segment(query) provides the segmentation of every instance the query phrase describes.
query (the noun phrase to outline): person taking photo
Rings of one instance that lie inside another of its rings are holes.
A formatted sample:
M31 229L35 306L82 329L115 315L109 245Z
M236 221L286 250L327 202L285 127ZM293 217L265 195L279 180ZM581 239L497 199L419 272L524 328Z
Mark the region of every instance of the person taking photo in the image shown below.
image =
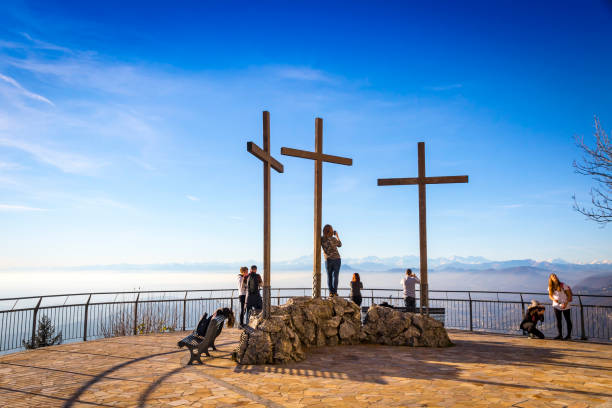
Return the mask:
M333 229L331 225L328 224L323 227L323 235L321 239L321 246L324 252L325 260L325 265L327 273L329 294L330 297L337 296L337 292L340 268L341 266L341 258L337 248L343 246L339 238L338 232Z

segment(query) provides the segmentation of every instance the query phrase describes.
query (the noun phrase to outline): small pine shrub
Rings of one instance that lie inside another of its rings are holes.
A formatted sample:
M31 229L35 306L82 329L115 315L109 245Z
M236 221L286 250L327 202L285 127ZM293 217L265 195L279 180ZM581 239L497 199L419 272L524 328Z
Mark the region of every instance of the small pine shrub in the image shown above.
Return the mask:
M37 333L34 339L34 343L24 340L22 341L23 345L26 349L33 349L59 344L62 342L62 335L61 331L55 336L55 328L53 324L49 318L44 314L38 323Z

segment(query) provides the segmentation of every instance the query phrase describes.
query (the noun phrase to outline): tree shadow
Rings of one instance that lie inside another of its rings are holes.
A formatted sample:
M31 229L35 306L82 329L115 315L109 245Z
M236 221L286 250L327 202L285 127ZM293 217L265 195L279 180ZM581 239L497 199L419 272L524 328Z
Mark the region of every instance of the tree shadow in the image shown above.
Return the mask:
M174 351L151 354L120 363L120 364L115 365L96 375L92 378L86 383L82 385L79 389L70 396L63 405L64 408L72 407L78 400L84 392L88 389L94 384L103 379L107 377L112 373L125 367L129 365L155 357L178 353L184 350L176 350Z
M528 374L542 367L561 367L571 376L572 370L583 369L610 372L610 367L566 361L568 354L597 351L566 348L555 342L534 340L527 344L518 344L481 336L474 336L467 339L455 339L455 347L445 348L420 348L371 345L340 346L312 348L308 350L306 360L300 362L280 365L236 366L230 363L230 349L238 344L238 340L227 339L217 346L231 346L212 353L214 357L204 359L204 366L187 367L188 352L183 349L148 354L132 358L121 356L73 351L77 354L90 354L123 359L99 374L82 374L71 371L25 365L29 367L76 375L91 377L68 398L50 397L63 400L63 407L71 407L76 403L88 403L78 399L94 384L103 379L126 381L138 381L123 378L113 373L132 364L158 357L181 353L185 353L180 367L165 369L155 373L157 378L137 397L138 407L144 407L154 391L171 377L187 369L197 372L210 381L264 404L273 404L264 398L208 372L206 368L226 370L250 376L273 373L285 376L337 379L384 385L399 378L422 380L444 380L466 383L504 387L517 390L529 390L596 397L612 398L612 394L605 392L593 392L565 388L561 385L547 384L536 380L519 383L512 377L505 378L502 374L488 378L472 374L477 371L463 369L461 365L506 365L519 366L528 369ZM161 344L158 348L164 349L168 347ZM11 391L28 392L24 389ZM257 383L254 378L248 383Z
M155 390L165 381L170 377L184 370L187 366L183 365L172 370L162 375L149 385L143 393L141 393L138 399L138 407L142 408L146 406L146 401Z

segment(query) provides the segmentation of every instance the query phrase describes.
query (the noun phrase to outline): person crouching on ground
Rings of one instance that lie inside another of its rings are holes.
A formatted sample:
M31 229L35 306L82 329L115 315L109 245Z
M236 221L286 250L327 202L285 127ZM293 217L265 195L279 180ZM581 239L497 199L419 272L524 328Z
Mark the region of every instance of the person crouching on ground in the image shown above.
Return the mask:
M262 285L262 280L261 276L257 272L257 265L252 265L249 273L246 278L246 323L248 326L251 314L253 309L258 310L262 310L262 298L260 293L260 289Z
M337 296L337 292L340 268L341 266L341 258L337 248L342 246L339 236L337 231L334 231L331 225L328 224L324 226L323 233L321 240L321 246L324 252L328 282L329 296L332 297Z
M571 318L570 303L572 300L572 293L571 288L567 284L560 282L556 274L553 273L549 275L548 288L549 298L551 298L557 323L558 334L554 339L564 339L566 340L571 338L572 325ZM567 334L564 338L562 335L562 314L565 319L567 327Z
M405 277L402 278L400 282L401 282L403 286L404 296L406 311L414 313L416 305L415 296L415 284L418 283L420 284L420 279L414 274L409 267L406 271Z
M353 273L353 277L350 283L350 299L359 306L361 306L362 300L361 289L363 289L363 285L360 279L359 273Z
M538 321L544 322L544 317L545 307L535 300L532 300L531 304L528 308L525 316L520 325L520 329L528 332L530 338L539 337L537 338L543 339L545 338L544 334L536 328Z
M246 298L247 290L246 286L248 273L248 267L244 266L240 268L240 272L237 279L238 283L238 287L240 306L240 315L239 326L241 329L244 324L244 317L246 310Z

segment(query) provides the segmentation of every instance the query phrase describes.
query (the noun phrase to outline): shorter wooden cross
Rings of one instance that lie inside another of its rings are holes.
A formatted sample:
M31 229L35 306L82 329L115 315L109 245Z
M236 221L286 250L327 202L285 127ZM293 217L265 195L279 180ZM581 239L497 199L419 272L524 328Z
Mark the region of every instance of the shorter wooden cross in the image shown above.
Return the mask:
M322 206L322 163L327 162L351 166L352 164L352 159L338 156L329 155L323 153L323 121L320 117L315 119L315 152L307 151L284 147L281 148L281 154L306 159L314 160L315 164L315 181L314 204L314 251L313 274L313 283L312 296L319 299L321 295L321 250Z
M427 245L426 222L426 184L433 184L458 183L468 183L468 175L457 176L429 177L425 177L425 146L424 142L418 142L418 178L400 178L378 179L378 186L411 185L419 185L419 213L420 259L420 270L421 274L420 278L421 282L420 287L420 302L421 314L424 306L426 310L426 314L428 314L429 303L428 290L427 263Z
M263 150L251 141L247 142L247 151L252 154L263 162L263 175L264 205L263 203L264 214L263 243L264 241L263 252L264 271L263 276L263 317L267 319L270 315L271 302L270 283L270 199L271 195L270 190L270 167L280 173L284 173L284 166L270 155L270 116L268 111L263 111Z

